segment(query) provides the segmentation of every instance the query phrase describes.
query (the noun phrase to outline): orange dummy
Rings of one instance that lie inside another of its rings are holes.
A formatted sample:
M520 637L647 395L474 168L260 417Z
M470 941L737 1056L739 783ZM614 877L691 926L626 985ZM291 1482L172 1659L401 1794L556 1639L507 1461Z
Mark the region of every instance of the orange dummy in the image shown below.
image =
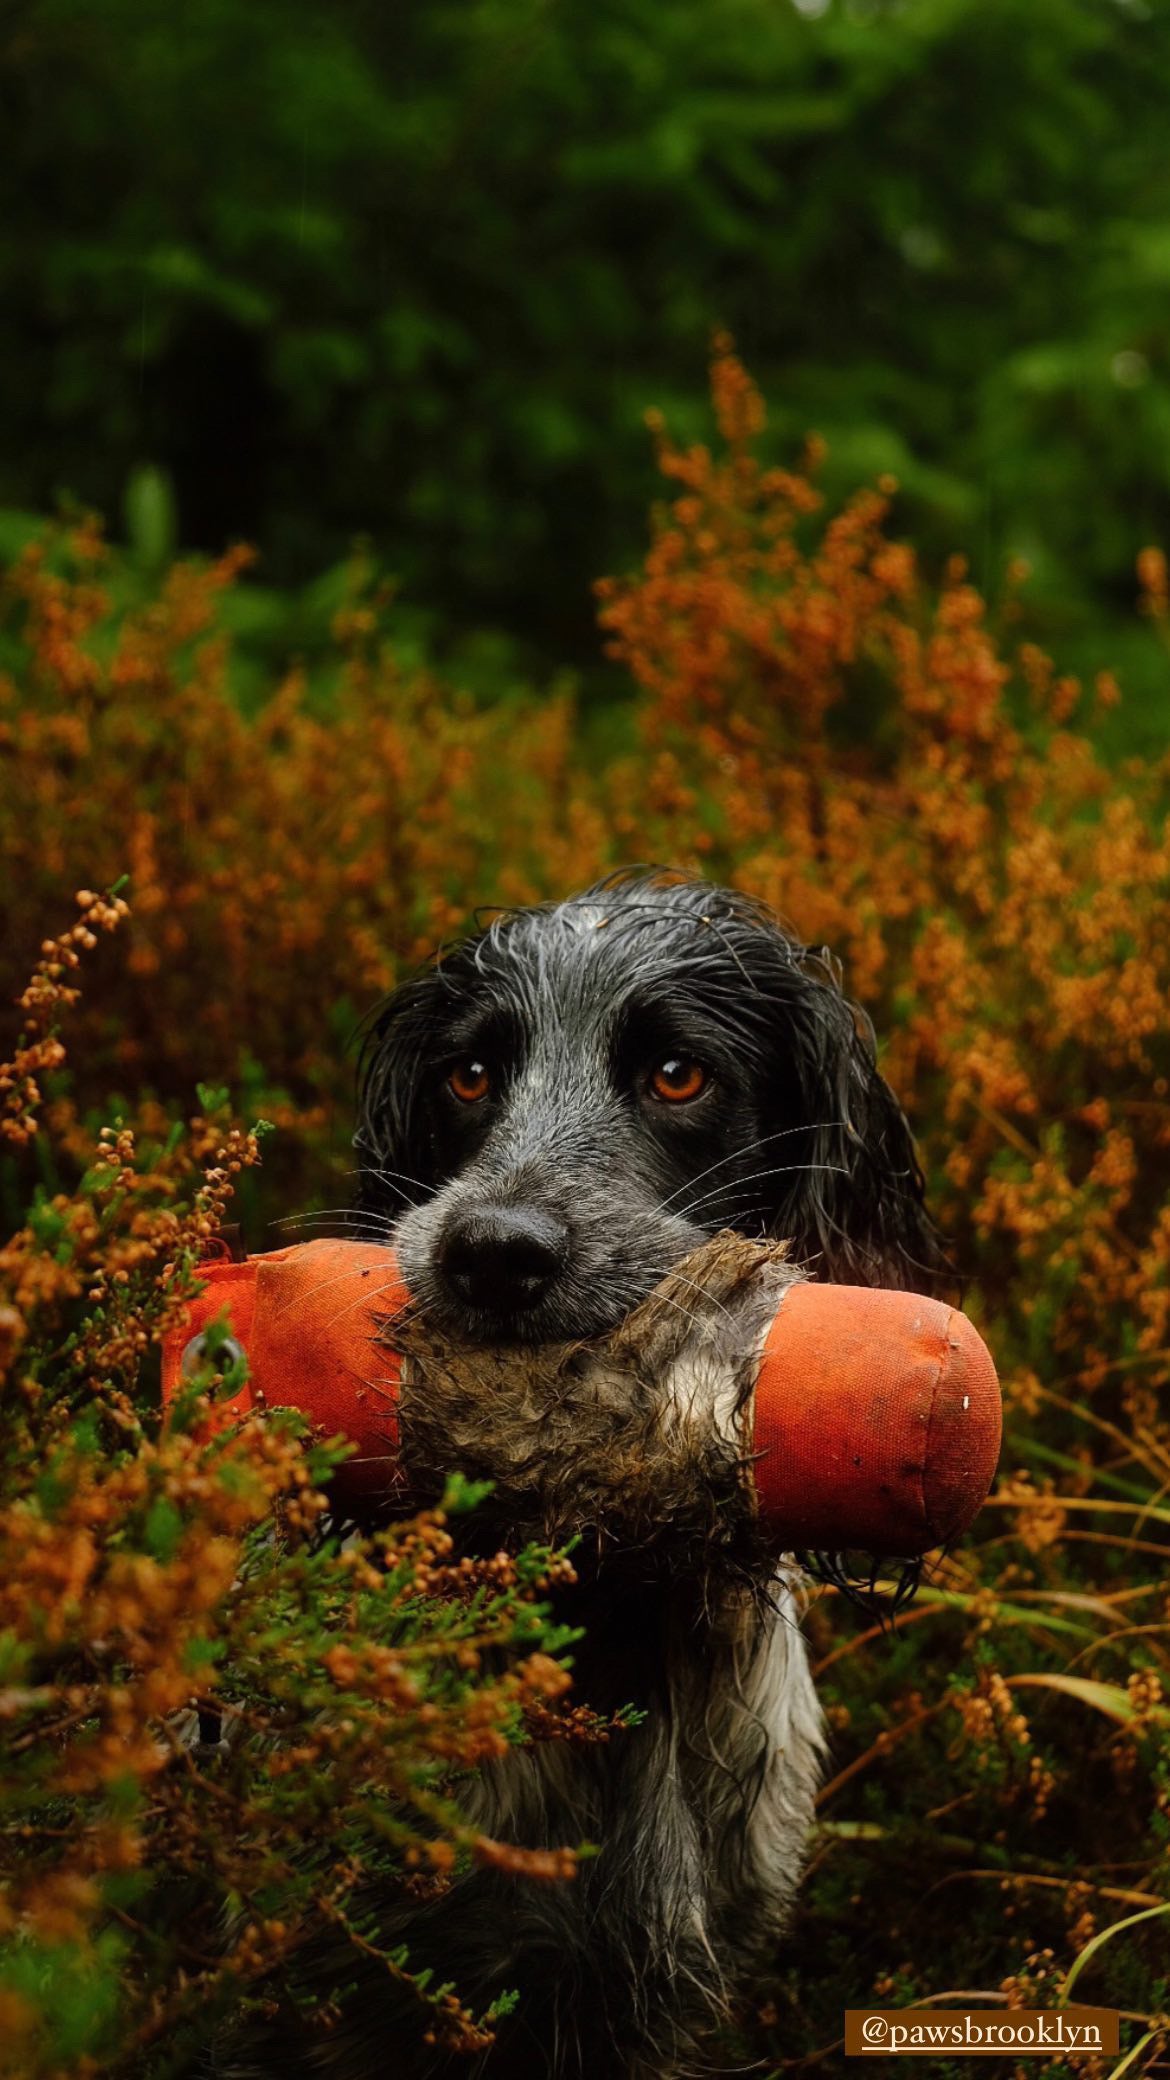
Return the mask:
M804 1283L787 1288L763 1339L751 1402L752 1467L759 1517L781 1550L858 1550L910 1558L952 1541L967 1529L987 1495L999 1456L1001 1405L996 1371L987 1348L966 1317L943 1302L900 1291ZM206 1287L164 1346L164 1394L168 1401L201 1353L199 1338L213 1319L225 1315L248 1360L249 1382L217 1412L221 1421L259 1404L296 1406L325 1436L344 1435L356 1448L333 1478L339 1500L359 1511L391 1488L398 1446L397 1402L401 1360L379 1336L410 1298L388 1248L365 1242L321 1240L236 1262L215 1261L200 1268Z

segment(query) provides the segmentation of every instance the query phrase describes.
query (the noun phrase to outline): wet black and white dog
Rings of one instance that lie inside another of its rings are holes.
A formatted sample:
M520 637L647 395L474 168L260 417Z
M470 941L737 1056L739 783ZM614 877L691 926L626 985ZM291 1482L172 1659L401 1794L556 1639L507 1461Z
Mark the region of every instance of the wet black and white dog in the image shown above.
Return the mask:
M627 874L556 905L504 914L397 990L372 1025L363 1064L358 1135L364 1209L392 1243L422 1315L445 1332L493 1350L492 1378L509 1346L520 1369L536 1347L600 1337L640 1304L672 1267L718 1230L789 1241L791 1276L932 1290L945 1273L906 1119L876 1067L873 1040L824 959L795 944L761 906L736 893L659 874ZM509 1985L521 1993L485 2069L513 2080L653 2080L707 2070L702 2045L737 1986L776 1945L802 1866L821 1759L821 1722L797 1622L799 1579L793 1566L751 1574L672 1559L669 1522L652 1553L615 1539L605 1560L583 1574L572 1616L585 1627L574 1693L600 1712L633 1702L647 1713L638 1731L595 1749L531 1746L482 1774L470 1794L471 1816L490 1834L534 1845L596 1841L602 1850L569 1885L542 1887L479 1871L410 1921L394 1914L414 1963L431 1962L472 2004ZM372 1982L306 2070L420 2076L449 2070L389 2008L390 1990ZM515 1396L488 1390L469 1423L489 1468L514 1462ZM665 1367L653 1392L680 1394L678 1367ZM557 1449L573 1448L560 1404ZM695 1317L720 1302L695 1291ZM654 1416L666 1436L672 1410Z

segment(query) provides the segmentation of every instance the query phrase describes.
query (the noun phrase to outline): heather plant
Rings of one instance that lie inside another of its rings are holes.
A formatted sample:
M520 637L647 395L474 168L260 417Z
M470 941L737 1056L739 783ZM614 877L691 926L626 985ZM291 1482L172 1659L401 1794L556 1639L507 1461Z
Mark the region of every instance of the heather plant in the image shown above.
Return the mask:
M764 467L755 457L764 405L726 342L713 367L721 450L676 447L658 425L661 466L675 494L657 515L643 572L600 588L602 626L642 690L640 751L611 780L615 815L663 858L692 850L707 871L757 891L836 955L886 1043L884 1065L917 1125L937 1205L975 1312L999 1359L1008 1407L1003 1473L977 1537L948 1559L886 1647L839 1637L828 1601L811 1614L840 1760L820 1799L826 1826L776 2049L784 2047L811 1985L833 1984L822 2027L831 2036L842 1988L904 2000L973 1985L1009 2001L1051 1997L1082 1965L1081 1991L1134 2010L1153 2058L1165 2026L1170 1775L1165 1564L1170 1197L1170 759L1110 768L1094 747L1095 716L1120 694L1106 669L1086 688L1031 648L998 641L960 563L936 595L883 525L891 484L879 484L822 521L812 451L795 472ZM1142 559L1148 611L1165 616L1165 565L1153 549ZM1109 1923L1138 1916L1112 1946Z
M785 470L768 461L762 400L726 341L712 370L718 441L684 446L653 426L665 487L641 570L601 586L601 626L635 694L607 742L562 699L478 707L395 659L393 614L360 582L338 620L335 684L328 698L293 673L246 713L229 698L218 604L235 566L178 567L149 606L121 615L111 606L99 536L88 527L27 552L7 578L0 701L0 856L27 935L52 932L64 887L130 872L129 958L101 939L74 1023L70 1087L51 1057L18 1064L17 1078L45 1079L47 1133L9 1158L6 1189L14 1205L32 1171L84 1169L90 1110L119 1090L166 1175L166 1112L208 1078L242 1087L281 1130L233 1180L254 1243L264 1217L344 1203L349 1100L344 1041L365 1003L477 905L566 893L620 860L655 858L732 881L769 899L808 943L829 945L882 1040L883 1066L910 1113L971 1308L999 1360L1008 1412L1000 1482L976 1530L882 1635L826 1591L807 1617L835 1743L818 1839L792 1942L731 2057L770 2057L780 2071L831 2049L846 2002L921 2000L972 1987L992 2001L1044 2004L1067 1992L1124 2009L1132 2072L1155 2070L1165 2035L1170 1884L1168 1377L1170 1373L1170 758L1114 763L1101 752L1101 722L1123 694L1106 663L1083 685L1017 636L1021 568L989 607L956 562L935 585L889 528L888 480L836 505L823 494L816 444ZM1166 564L1151 547L1139 570L1150 629L1166 632ZM5 995L22 988L20 932L0 944Z
M416 1990L420 2034L472 2051L491 2041L492 2014L476 2015L370 1926L364 1888L391 1880L426 1897L474 1861L515 1872L517 1883L571 1881L572 1846L522 1851L471 1828L458 1809L458 1778L537 1726L543 1737L598 1738L599 1728L560 1708L569 1680L541 1593L569 1564L537 1548L482 1561L454 1558L448 1516L477 1498L454 1481L443 1506L369 1537L339 1539L321 1489L343 1448L310 1437L290 1410L216 1429L214 1399L240 1385L242 1360L205 1363L161 1418L156 1346L193 1291L239 1175L259 1161L258 1130L244 1131L214 1102L184 1130L148 1106L139 1120L80 1130L71 1111L42 1106L42 1082L64 1070L58 1017L76 1001L76 967L103 931L129 921L125 899L82 892L78 924L48 942L20 1005L25 1029L0 1079L0 1138L26 1151L42 1138L77 1178L72 1190L36 1191L24 1222L0 1253L0 2073L17 2077L178 2070L215 2025L276 1997L298 1999L298 1955L324 1929Z
M79 1105L142 1089L189 1106L202 1079L249 1091L277 1125L297 1129L279 1138L275 1160L287 1205L300 1180L286 1166L349 1097L346 1045L358 1017L395 975L464 919L469 890L526 896L549 874L563 882L603 843L602 827L570 783L568 704L483 710L398 667L384 634L380 597L355 569L353 596L336 617L337 669L327 705L315 700L295 667L250 716L230 696L217 606L247 557L238 550L210 567L178 565L146 607L117 616L101 578L107 554L97 529L85 524L31 547L7 574L0 599L0 748L6 773L0 803L0 878L21 899L0 953L0 990L9 999L21 989L24 949L54 929L62 888L128 874L135 898L124 958L100 961L88 999L71 1090ZM485 771L494 773L490 802L481 789Z

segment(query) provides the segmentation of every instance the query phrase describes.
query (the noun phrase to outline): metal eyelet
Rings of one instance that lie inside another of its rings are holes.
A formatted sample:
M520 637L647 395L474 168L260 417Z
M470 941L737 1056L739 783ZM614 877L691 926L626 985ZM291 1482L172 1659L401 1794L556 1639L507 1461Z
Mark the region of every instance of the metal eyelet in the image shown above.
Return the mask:
M190 1379L209 1366L222 1373L245 1356L243 1346L232 1336L221 1336L209 1347L207 1333L202 1331L189 1340L181 1354L180 1371L182 1378Z

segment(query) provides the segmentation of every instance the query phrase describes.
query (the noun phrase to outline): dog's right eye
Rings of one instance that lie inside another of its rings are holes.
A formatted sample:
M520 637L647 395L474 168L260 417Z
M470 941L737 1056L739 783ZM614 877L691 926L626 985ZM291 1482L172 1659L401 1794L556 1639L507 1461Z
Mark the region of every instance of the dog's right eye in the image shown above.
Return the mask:
M701 1095L708 1083L707 1071L700 1063L690 1058L670 1056L657 1064L649 1076L649 1090L655 1099L675 1104L688 1102Z
M448 1075L448 1086L454 1095L463 1103L474 1103L484 1098L490 1090L491 1080L487 1067L477 1059L469 1059L456 1065Z

